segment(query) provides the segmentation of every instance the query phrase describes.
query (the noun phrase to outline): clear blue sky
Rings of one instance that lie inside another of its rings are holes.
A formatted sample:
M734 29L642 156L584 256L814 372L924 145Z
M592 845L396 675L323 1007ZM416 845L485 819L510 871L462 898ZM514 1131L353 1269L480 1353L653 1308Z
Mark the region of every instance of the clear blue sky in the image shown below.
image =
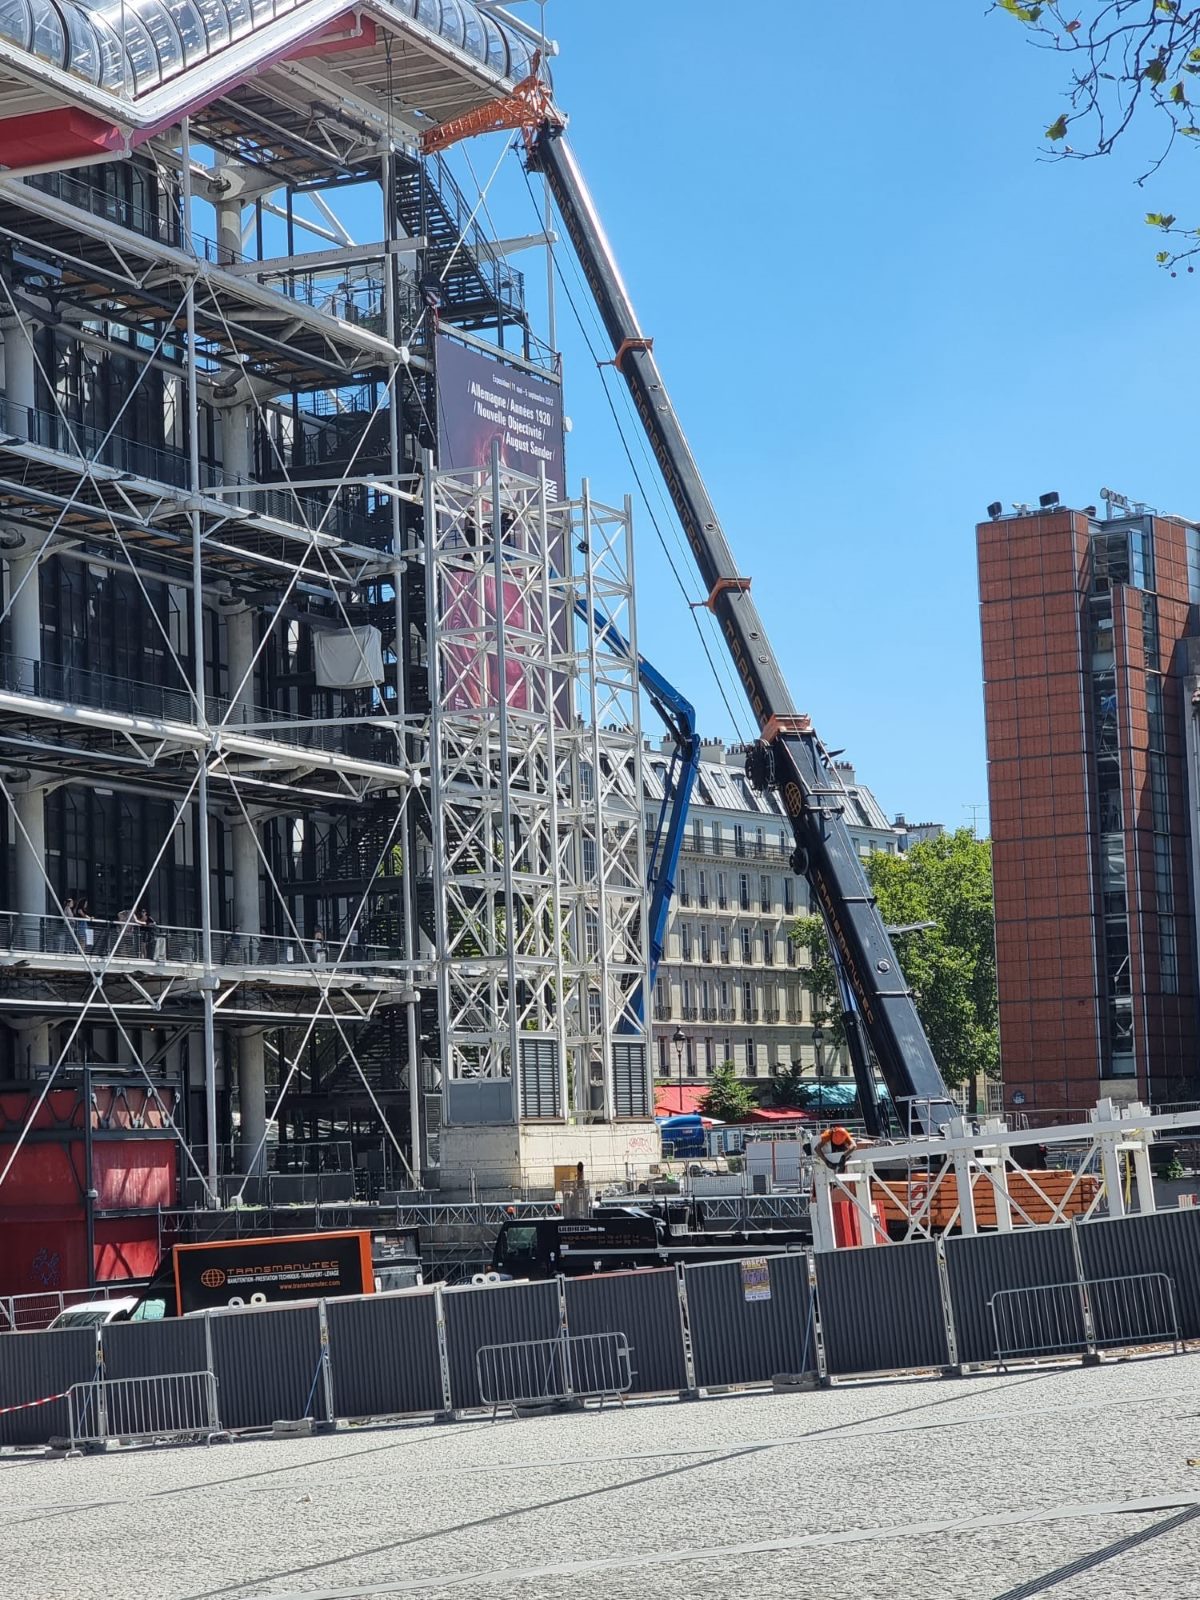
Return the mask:
M1193 419L1181 367L1200 277L1172 279L1153 265L1156 238L1140 219L1147 209L1187 212L1185 158L1138 191L1133 150L1110 163L1039 160L1040 133L1063 109L1064 64L1030 48L1018 26L976 0L860 0L854 7L803 0L550 0L546 28L562 45L554 67L557 96L641 316L796 697L831 746L842 746L888 810L960 825L986 796L974 527L989 501L1033 500L1051 488L1076 505L1094 502L1103 483L1169 511L1199 513ZM703 732L728 736L734 730L646 515L637 508L641 648L697 703ZM560 303L572 479L586 473L600 497L618 500L633 485L600 385L566 304ZM501 179L492 195L496 225L523 232L533 223L520 180ZM500 150L493 139L469 152L482 179ZM525 255L533 301L540 299L541 261Z

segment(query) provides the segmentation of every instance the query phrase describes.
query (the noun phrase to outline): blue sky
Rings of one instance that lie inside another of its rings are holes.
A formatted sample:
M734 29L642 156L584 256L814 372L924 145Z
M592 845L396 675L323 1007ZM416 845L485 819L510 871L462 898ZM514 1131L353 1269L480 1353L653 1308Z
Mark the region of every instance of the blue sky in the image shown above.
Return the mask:
M1103 483L1169 511L1200 513L1188 392L1176 393L1200 280L1160 272L1145 210L1187 211L1186 154L1140 191L1134 148L1111 161L1059 163L1039 159L1040 133L1063 109L1064 63L1031 49L1017 25L976 0L861 0L854 6L768 0L738 8L716 0L550 0L546 28L562 45L553 73L572 139L700 463L797 699L830 746L843 747L888 810L960 825L986 796L974 527L993 498L1008 504L1055 489L1067 503L1094 503ZM641 648L695 700L705 734L736 733L647 517L637 508ZM616 501L634 485L600 385L570 312L560 298L571 476L589 475L596 495ZM534 224L522 183L514 173L488 195L498 227L521 233ZM470 147L481 179L501 148L494 139ZM532 253L521 258L537 304L543 267ZM750 719L728 689L743 733ZM656 513L673 539L654 481Z

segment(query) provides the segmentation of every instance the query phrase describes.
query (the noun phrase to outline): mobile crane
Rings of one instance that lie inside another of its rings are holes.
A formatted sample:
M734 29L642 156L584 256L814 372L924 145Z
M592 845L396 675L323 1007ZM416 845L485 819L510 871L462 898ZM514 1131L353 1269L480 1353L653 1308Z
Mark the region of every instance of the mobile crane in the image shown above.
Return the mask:
M912 1132L934 1133L957 1114L920 1022L915 1002L862 869L838 801L840 789L826 751L807 716L797 712L750 593L750 580L741 575L664 383L649 339L644 335L590 195L557 115L546 115L527 139L530 166L544 173L614 349L614 365L624 377L708 592L704 604L714 613L761 733L747 756L747 775L758 789L778 789L794 833L793 871L806 878L826 926L842 989L848 1041L864 1117L870 1134L887 1133L894 1117L905 1117ZM872 1051L895 1109L891 1112L876 1090Z
M806 879L826 927L841 989L846 1032L867 1132L935 1134L958 1114L929 1046L912 994L861 866L838 801L841 790L827 752L807 716L796 709L750 594L750 579L741 575L659 369L651 340L643 332L588 188L565 136L566 119L556 107L535 54L531 72L505 98L431 128L421 139L429 153L475 134L505 128L522 128L528 167L544 174L614 350L613 364L625 380L707 591L703 604L715 615L760 732L747 757L747 775L757 788L778 790L794 834L793 871ZM872 1052L892 1104L877 1092Z

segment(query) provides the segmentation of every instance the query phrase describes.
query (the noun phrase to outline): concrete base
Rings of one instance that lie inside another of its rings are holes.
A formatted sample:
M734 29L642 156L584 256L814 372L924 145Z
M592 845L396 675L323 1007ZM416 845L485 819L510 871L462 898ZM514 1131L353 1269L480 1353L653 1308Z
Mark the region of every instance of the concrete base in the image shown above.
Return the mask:
M272 1424L271 1437L277 1438L310 1437L314 1431L313 1419L307 1417L302 1419L277 1420Z
M529 1123L518 1125L460 1125L445 1127L440 1132L440 1185L443 1190L469 1190L473 1182L477 1189L553 1188L556 1167L573 1167L582 1160L586 1179L593 1191L605 1183L644 1180L662 1157L658 1128L653 1122L623 1122L614 1124L576 1125Z
M772 1388L775 1393L789 1393L803 1391L814 1391L820 1387L819 1377L816 1373L793 1374L780 1373L771 1377Z

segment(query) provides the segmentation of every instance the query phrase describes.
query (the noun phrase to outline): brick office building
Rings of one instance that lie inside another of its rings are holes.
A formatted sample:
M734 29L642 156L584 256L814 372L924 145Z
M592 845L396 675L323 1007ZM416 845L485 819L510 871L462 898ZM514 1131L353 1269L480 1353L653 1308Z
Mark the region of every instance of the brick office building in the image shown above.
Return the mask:
M1183 707L1184 641L1200 591L1200 530L1185 521L1144 511L1107 519L1056 507L985 522L977 528L995 898L1001 1039L1007 1107L1044 1114L1091 1107L1101 1093L1165 1101L1195 1098L1200 1080L1197 1062L1197 990Z

